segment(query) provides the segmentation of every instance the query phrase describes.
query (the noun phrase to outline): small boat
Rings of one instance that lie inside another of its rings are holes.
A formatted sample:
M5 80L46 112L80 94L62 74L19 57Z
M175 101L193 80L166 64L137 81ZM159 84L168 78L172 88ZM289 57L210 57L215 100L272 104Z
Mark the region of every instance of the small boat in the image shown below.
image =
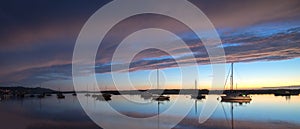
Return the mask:
M65 97L62 92L61 93L59 88L59 92L57 94L57 98L60 99L64 99Z
M150 99L153 95L149 92L145 91L147 92L142 92L141 95L142 98L146 99Z
M25 93L17 93L17 97L22 98L26 97L25 96Z
M65 97L60 91L57 95L57 98L60 99L64 99Z
M104 93L101 95L105 98L110 98L112 95L108 93Z
M299 95L299 93L287 90L280 90L275 93L273 94L276 96L286 96Z
M85 92L88 92L84 95L87 97L90 97L91 95L89 93L88 88L88 84L87 87L87 91Z
M196 99L200 99L198 100L202 99L205 99L206 97L204 95L200 94L193 94L192 93L191 98Z
M44 98L46 94L43 92L40 94L36 96L39 98ZM41 90L43 88L41 84L40 85Z
M101 95L94 94L90 96L92 96L92 98L95 98Z
M45 93L43 93L36 96L39 98L44 98L45 97Z
M97 95L95 94L91 96L97 99L95 100L106 101L110 101L111 99L111 97L112 95L108 93L104 93L100 94Z
M94 92L92 96L91 94L92 98L96 98L96 100L103 101L110 101L111 99L112 94L111 96L111 94L107 93L96 94L95 85L94 86L93 92ZM106 88L105 89L106 91Z
M197 86L197 80L195 80L195 94L194 92L191 96L191 98L196 99L205 99L205 95L203 95L200 93L199 92Z
M76 93L72 93L72 96L77 96L77 94Z
M154 95L152 96L153 100L160 101L169 101L170 97L169 96L161 95ZM159 89L159 71L157 68L157 89Z
M244 99L246 103L246 101L251 101L252 100L251 97L246 95L247 94L239 93L231 93L225 96L222 96L222 101L235 101L239 102L239 101L243 102Z
M96 98L96 100L103 101L110 101L111 99L111 97L105 97L101 95L98 95Z
M223 102L239 101L244 101L242 100L247 101L251 102L250 101L252 100L251 97L246 94L240 93L234 93L233 90L233 63L231 63L231 84L230 82L231 86L230 90L231 92L227 94L225 95L227 96L221 96Z
M105 100L111 100L112 95L110 93L102 93L101 96L104 97ZM107 92L108 91L106 85L105 87L105 91Z
M159 95L157 96L153 96L153 99L157 101L169 101L170 99L170 97L169 96Z

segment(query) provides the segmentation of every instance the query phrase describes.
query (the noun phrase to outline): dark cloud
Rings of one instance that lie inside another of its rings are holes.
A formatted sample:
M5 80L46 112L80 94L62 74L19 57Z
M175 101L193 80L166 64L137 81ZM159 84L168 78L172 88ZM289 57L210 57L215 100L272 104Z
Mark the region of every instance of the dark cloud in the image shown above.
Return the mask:
M217 28L228 28L232 29L232 28L248 26L252 25L266 22L279 21L284 21L297 18L298 20L300 17L300 0L263 0L265 1L259 0L214 0L189 0L198 6L208 17Z
M70 79L71 73L72 54L77 36L86 20L99 8L110 1L97 0L83 1L84 0L64 1L55 0L43 1L36 0L22 1L12 1L0 1L0 60L0 83L7 83L21 82L28 83L38 83L60 79ZM296 58L300 57L300 26L299 22L300 18L300 5L298 0L278 0L270 1L252 0L246 1L232 0L228 1L210 0L189 0L201 8L217 28L223 41L226 54L226 58L228 62L243 62L284 60ZM140 29L152 27L161 28L168 30L174 33L185 41L191 49L199 64L209 64L209 59L205 48L201 42L190 29L185 26L178 21L163 16L147 14L129 18L113 28L107 36L99 49L95 68L97 73L103 73L110 72L112 54L120 42L128 35ZM156 50L146 50L136 55L130 66L130 71L144 70L156 68L158 64L160 68L178 67L176 62L191 63L191 56L185 54L182 48L169 48L174 52L179 53L175 57L175 59L166 53ZM119 71L123 71L123 64L112 64L119 65ZM113 11L111 15L117 15ZM190 19L196 22L198 19ZM87 71L94 68L86 68Z
M1 39L0 37L1 46L0 50L3 51L12 50L13 52L16 48L23 49L24 47L28 49L32 46L45 41L50 40L61 38L76 38L81 28L87 19L99 8L109 1L107 0L91 0L87 1L81 0L68 1L50 0L32 0L24 1L13 0L9 1L0 1L0 31Z

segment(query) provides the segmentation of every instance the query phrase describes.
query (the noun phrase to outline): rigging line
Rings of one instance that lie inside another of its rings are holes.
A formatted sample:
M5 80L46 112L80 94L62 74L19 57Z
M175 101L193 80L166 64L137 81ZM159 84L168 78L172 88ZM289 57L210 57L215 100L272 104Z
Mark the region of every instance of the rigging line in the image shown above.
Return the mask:
M231 71L229 68L228 74L226 78L225 83L223 88L226 89L226 83L227 85L228 78L230 74L230 70Z
M235 75L235 79L236 81L234 82L241 82L243 79L241 75L239 73L236 67L234 67Z
M221 102L221 104L225 117L226 121L229 127L230 124L228 120L228 118L223 105Z

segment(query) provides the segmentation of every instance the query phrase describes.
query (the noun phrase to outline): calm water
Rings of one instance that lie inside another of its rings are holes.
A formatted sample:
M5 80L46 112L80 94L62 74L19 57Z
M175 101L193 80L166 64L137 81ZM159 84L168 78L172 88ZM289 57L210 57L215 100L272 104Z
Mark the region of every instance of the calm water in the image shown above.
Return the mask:
M55 95L41 99L35 98L13 99L14 98L0 101L0 117L1 129L29 129L62 128L93 128L97 129L98 127L85 113L77 99L77 98L70 95L66 95L66 99L61 100L57 100ZM231 120L231 106L233 106L233 118L235 121L235 125L238 127L241 122L238 121L257 122L266 124L271 123L280 123L281 126L285 127L289 127L292 125L296 125L292 127L300 127L300 118L299 120L300 112L300 96L283 97L271 95L251 95L253 100L249 103L245 103L241 104L237 103L225 103L221 102L209 120L227 121L225 122L219 122L220 126L226 128L231 128L230 124L227 122ZM137 95L128 95L126 97L132 100L143 102L142 104L129 101L120 96L113 96L111 101L108 102L114 109L128 116L135 117L147 117L156 115L158 112L158 102L148 99L144 99ZM185 118L196 123L204 102L207 100L194 100L188 95L172 95L170 101L164 101L159 104L159 111L163 112L174 103L174 100L179 99L180 106L174 107L179 115L183 107L188 104L193 104L193 107ZM106 102L98 101L91 97L86 97L82 94L78 94L78 97L85 101L81 104L87 109L95 112L103 110L101 107ZM182 122L174 128L193 128L193 124ZM114 118L107 118L104 119L110 119L111 124L115 123ZM170 116L176 117L177 113L170 114ZM206 128L216 128L213 126L206 126Z

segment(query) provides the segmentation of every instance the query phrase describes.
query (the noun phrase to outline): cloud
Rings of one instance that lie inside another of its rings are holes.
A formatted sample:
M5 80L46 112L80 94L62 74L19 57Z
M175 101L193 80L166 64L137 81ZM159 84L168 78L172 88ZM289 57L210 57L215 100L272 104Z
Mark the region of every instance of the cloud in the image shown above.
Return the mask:
M248 26L261 23L276 21L284 21L297 18L299 19L300 13L299 15L300 7L300 1L296 0L284 0L286 1L278 0L267 1L255 0L243 0L245 1L235 0L226 1L220 0L204 0L199 2L198 0L189 0L198 6L208 17L217 28L234 28Z
M84 23L92 13L109 1L101 1L97 0L88 2L77 0L72 4L65 2L58 5L52 1L48 1L45 3L37 1L29 1L23 2L18 6L12 1L0 4L0 41L1 45L0 52L0 84L16 82L37 83L60 79L71 79L71 72L72 54L76 39L79 32ZM284 60L296 58L300 57L300 26L299 22L300 18L300 5L298 0L274 1L257 1L204 1L190 0L194 3L209 17L218 30L222 40L226 54L226 58L228 62L243 62ZM191 49L199 64L209 64L209 59L205 48L201 42L190 29L185 26L178 21L158 15L152 15L148 14L129 18L124 21L113 28L104 40L102 45L99 48L95 67L97 73L103 73L110 72L110 65L120 65L119 71L125 71L122 67L122 63L111 62L112 54L123 39L130 34L138 30L145 28L153 27L165 29L171 31L184 40ZM166 53L153 49L144 51L135 56L130 65L130 71L154 69L158 65L162 68L178 67L176 61L188 64L191 63L191 55L186 55L182 48L178 47L170 47L170 50L177 53L174 58ZM171 39L168 43L176 42L176 40ZM84 68L88 71L95 68ZM197 18L191 20L198 22ZM113 12L112 15L118 15Z

